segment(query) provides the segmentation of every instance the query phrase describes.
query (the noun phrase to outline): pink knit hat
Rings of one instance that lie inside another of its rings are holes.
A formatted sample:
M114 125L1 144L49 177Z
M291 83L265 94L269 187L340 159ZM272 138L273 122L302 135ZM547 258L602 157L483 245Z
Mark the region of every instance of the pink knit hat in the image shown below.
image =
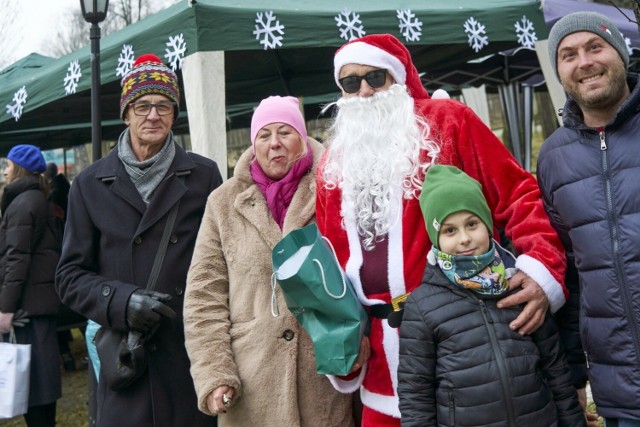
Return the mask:
M251 142L254 143L258 133L264 126L274 123L284 123L294 128L300 135L303 141L307 142L307 132L304 119L300 110L298 98L288 96L284 97L276 96L271 96L262 100L252 116L251 129Z

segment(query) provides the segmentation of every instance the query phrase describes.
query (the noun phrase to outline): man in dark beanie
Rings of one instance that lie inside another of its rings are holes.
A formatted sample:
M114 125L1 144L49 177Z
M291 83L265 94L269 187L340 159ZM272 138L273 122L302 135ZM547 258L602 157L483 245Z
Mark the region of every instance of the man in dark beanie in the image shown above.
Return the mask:
M578 12L563 17L552 28L549 37L549 56L567 96L563 114L563 126L554 132L543 145L538 160L537 174L546 209L565 246L568 261L567 286L572 293L559 324L567 329L565 341L574 363L574 382L579 387L589 379L598 413L604 417L607 426L640 426L640 287L640 194L637 183L640 179L640 92L639 75L626 71L629 61L629 54L623 36L608 18L598 13Z
M117 367L118 353L108 358L101 356L101 340L97 339L99 360L97 400L97 426L213 426L216 420L199 412L184 342L182 311L186 277L207 197L223 181L217 166L212 160L184 150L174 140L171 128L177 117L180 97L177 75L154 55L141 55L123 78L120 114L127 127L120 136L116 147L105 157L92 164L75 178L69 195L68 214L61 259L56 276L57 289L64 304L101 327L95 337L103 337L117 331L124 336L128 345L144 342L143 352L136 350L141 376L128 386L117 386L106 373Z

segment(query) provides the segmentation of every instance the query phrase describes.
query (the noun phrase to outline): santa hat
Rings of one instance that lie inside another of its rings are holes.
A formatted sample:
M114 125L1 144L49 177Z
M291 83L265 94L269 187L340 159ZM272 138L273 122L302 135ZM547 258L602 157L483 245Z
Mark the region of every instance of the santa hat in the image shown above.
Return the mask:
M132 69L125 74L121 81L122 91L120 105L120 116L124 121L124 115L129 104L142 96L150 94L157 94L164 95L176 104L174 111L174 117L177 117L179 101L180 96L177 77L174 71L170 68L163 64L158 56L151 54L143 54L134 63Z
M412 61L410 53L404 45L395 37L389 34L374 34L350 41L341 47L334 56L334 75L336 83L340 88L338 80L341 68L347 64L355 64L371 66L387 70L396 83L406 86L412 98L425 98L429 97L420 80L419 74Z

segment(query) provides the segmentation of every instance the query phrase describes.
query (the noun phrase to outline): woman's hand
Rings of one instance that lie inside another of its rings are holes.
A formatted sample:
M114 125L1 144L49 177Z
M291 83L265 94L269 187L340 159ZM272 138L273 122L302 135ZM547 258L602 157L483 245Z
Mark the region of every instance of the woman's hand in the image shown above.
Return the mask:
M207 406L210 412L214 414L226 413L228 408L233 402L233 398L235 391L233 388L226 385L224 385L215 389L207 398Z
M359 353L355 363L350 371L351 374L361 368L366 362L370 356L370 343L369 338L364 334L361 339Z
M0 313L0 334L2 334L10 332L13 321L14 313Z

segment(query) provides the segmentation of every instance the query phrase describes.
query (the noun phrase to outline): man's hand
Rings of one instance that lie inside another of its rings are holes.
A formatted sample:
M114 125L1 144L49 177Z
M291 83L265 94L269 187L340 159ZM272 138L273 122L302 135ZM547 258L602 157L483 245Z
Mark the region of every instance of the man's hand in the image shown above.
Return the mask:
M364 334L361 339L359 352L358 357L349 373L352 373L363 367L370 356L370 343L369 338Z
M129 328L142 333L147 333L153 330L156 325L161 321L162 317L173 318L177 316L174 310L164 304L171 299L170 295L143 289L138 289L130 297L127 308L126 319Z
M588 411L587 406L586 388L577 389L578 399L583 410L586 422L588 427L598 427L598 414L593 412Z
M547 311L549 307L549 303L546 295L538 283L522 272L517 272L509 281L509 288L512 290L521 286L522 290L516 293L502 299L497 304L498 308L505 308L525 303L526 305L518 317L509 325L512 330L517 330L522 335L530 334L542 325Z

